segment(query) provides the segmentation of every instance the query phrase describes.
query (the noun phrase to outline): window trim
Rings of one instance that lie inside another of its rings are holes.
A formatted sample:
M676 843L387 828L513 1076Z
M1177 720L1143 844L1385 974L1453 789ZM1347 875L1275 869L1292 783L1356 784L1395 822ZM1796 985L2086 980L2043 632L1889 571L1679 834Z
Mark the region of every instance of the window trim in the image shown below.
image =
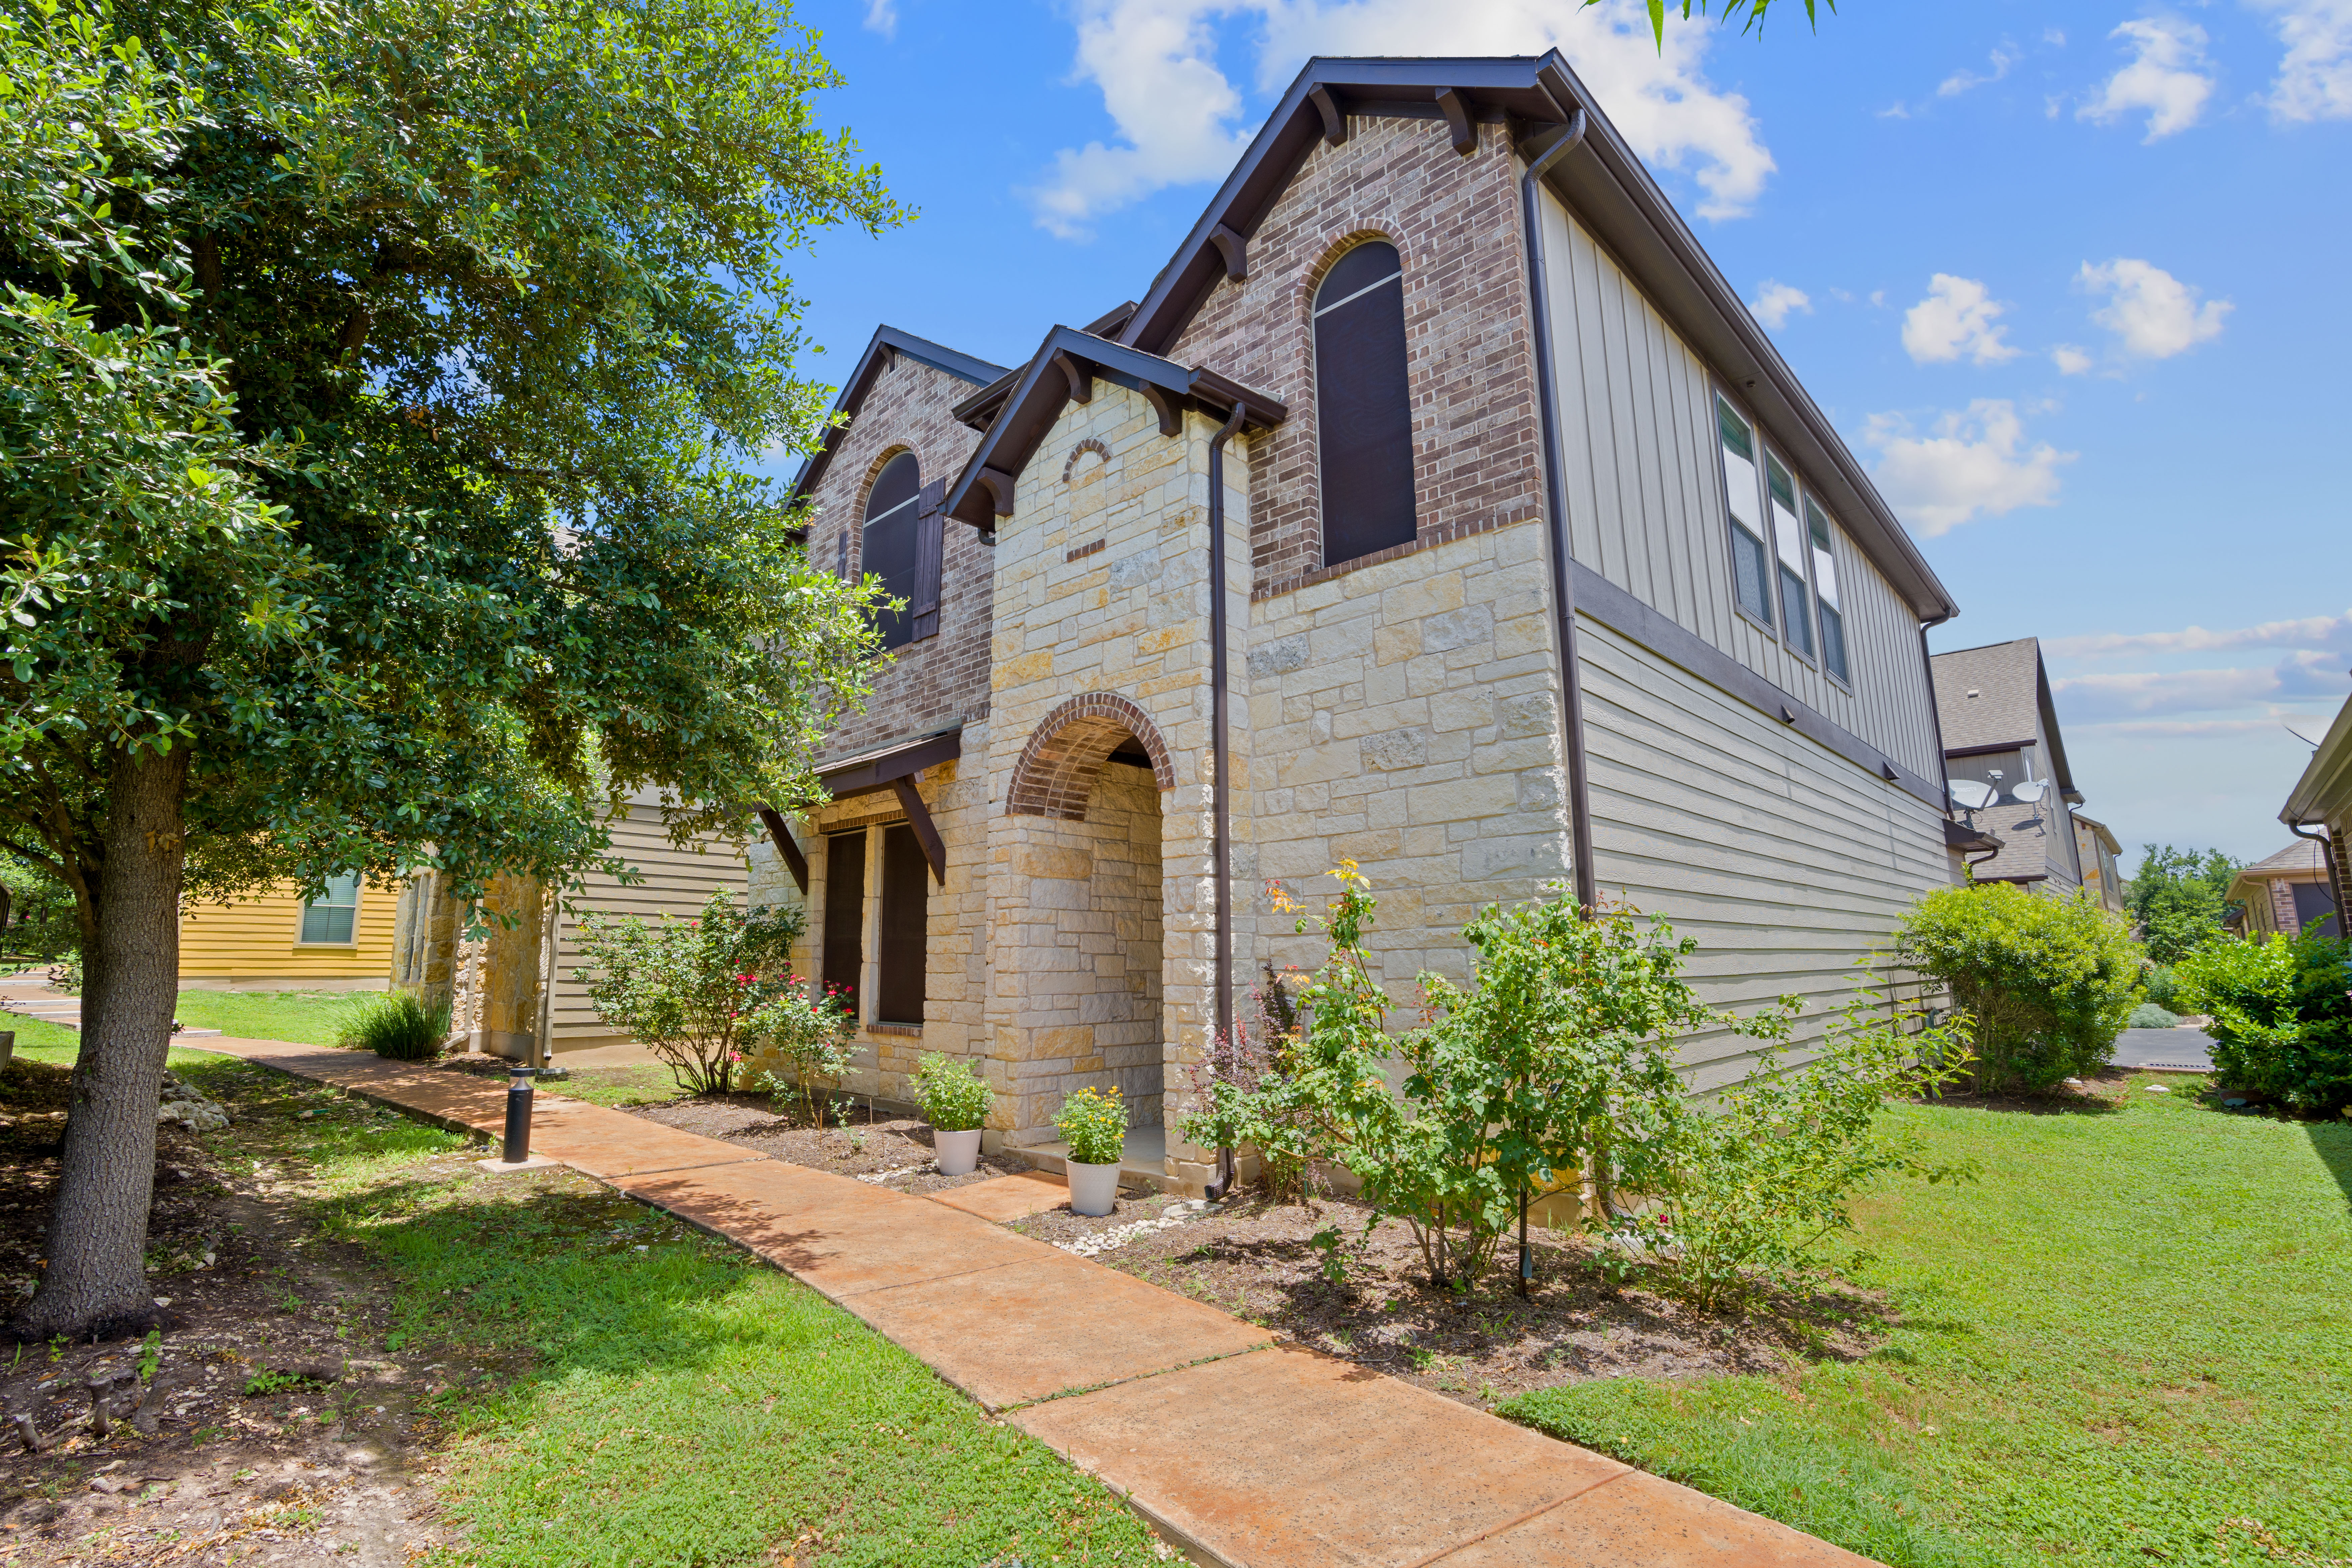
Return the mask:
M351 936L343 941L305 941L302 934L309 912L320 901L305 898L297 906L293 946L298 950L319 951L353 951L359 946L361 910L366 889L366 879L363 874L353 873ZM325 905L318 907L333 908L344 907L338 905Z
M1749 531L1730 510L1729 499L1732 489L1727 458L1727 453L1718 416L1712 428L1717 453L1720 493L1725 501L1725 542L1727 551L1738 548L1733 531ZM1780 634L1776 625L1758 617L1740 599L1738 584L1738 562L1727 558L1729 596L1735 615L1777 641ZM1718 384L1712 389L1721 405L1745 424L1760 454L1763 442L1759 425ZM1775 562L1769 540L1758 537L1768 575L1766 582L1768 608L1777 595L1777 579L1769 575ZM1763 506L1763 469L1760 463L1750 460L1757 476L1759 510Z

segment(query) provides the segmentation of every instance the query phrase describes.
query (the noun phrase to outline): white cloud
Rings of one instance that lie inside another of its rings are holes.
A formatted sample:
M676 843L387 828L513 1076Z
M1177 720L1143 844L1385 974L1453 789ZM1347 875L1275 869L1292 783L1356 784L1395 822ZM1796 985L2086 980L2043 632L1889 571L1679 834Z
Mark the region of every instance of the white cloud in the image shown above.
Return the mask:
M2085 374L2094 366L2095 360L2087 351L2076 345L2061 344L2054 347L2052 352L2053 362L2061 374L2069 375Z
M1937 536L1980 515L2001 515L2021 507L2053 505L2059 486L2058 468L2075 458L2045 443L2026 447L2021 418L2009 400L1979 399L1965 411L1942 415L1930 436L1916 436L1908 420L1898 415L1876 415L1870 417L1863 438L1880 454L1873 471L1879 488L1907 525L1921 535Z
M1813 309L1810 297L1802 290L1790 285L1769 279L1760 284L1759 297L1749 302L1749 308L1758 319L1773 331L1780 331L1792 313L1811 313Z
M2108 36L2125 40L2134 58L2105 83L2096 96L2080 106L2077 117L2106 124L2140 110L2147 111L2145 141L2150 143L2196 124L2215 87L2213 79L2204 73L2207 36L2200 26L2180 18L2158 16L2124 22Z
M2106 658L2123 655L2216 651L2254 647L2277 647L2304 650L2333 650L2339 654L2352 654L2352 607L2340 616L2326 616L2268 622L2247 627L2212 630L2193 626L2179 631L2135 634L2105 633L2046 639L2042 647L2053 656L2069 658Z
M2303 122L2322 119L2352 119L2352 0L2250 0L2258 8L2274 14L2276 29L2286 47L2277 78L2266 100L2275 120Z
M888 38L895 38L898 20L896 0L869 0L864 24L866 27Z
M1470 7L1434 0L1077 0L1077 78L1099 86L1120 139L1062 151L1045 181L1026 194L1041 226L1064 237L1083 237L1091 220L1167 186L1221 177L1248 142L1241 97L1218 64L1219 26L1234 16L1251 18L1261 28L1256 74L1261 89L1278 90L1312 55L1524 55L1560 47L1612 121L1645 162L1689 174L1702 191L1696 211L1710 219L1740 216L1749 209L1776 167L1743 97L1716 89L1700 68L1717 33L1709 19L1669 17L1663 52L1639 0L1496 0Z
M2063 678L2053 681L2053 692L2063 700L2066 713L2094 721L2224 710L2271 700L2336 696L2352 690L2352 677L2331 664L2314 663L2326 656L2292 656L2274 668L2212 668L2123 674L2097 674Z
M1965 356L1980 365L2016 357L2021 351L2003 341L2006 329L1993 324L2006 308L1991 300L1983 282L1938 272L1932 277L1929 294L1906 312L1902 330L1902 343L1916 363L1949 362Z
M2109 295L2109 303L2094 312L2094 320L2119 336L2124 353L2138 358L2158 359L2170 357L2220 335L2232 304L2226 300L2200 301L2200 290L2146 261L2119 258L2105 264L2084 263L2075 278L2079 288Z
M2000 81L2021 57L2014 48L2006 46L1990 52L1989 71L1979 74L1961 70L1956 71L1937 86L1937 96L1948 98L1958 96L1977 87Z

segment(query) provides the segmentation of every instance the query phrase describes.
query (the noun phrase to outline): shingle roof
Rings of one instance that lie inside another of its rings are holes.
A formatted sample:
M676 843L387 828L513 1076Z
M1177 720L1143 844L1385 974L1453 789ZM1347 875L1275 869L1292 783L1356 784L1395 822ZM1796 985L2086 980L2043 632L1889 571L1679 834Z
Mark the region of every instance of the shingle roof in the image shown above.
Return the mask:
M1935 655L1930 662L1944 744L1949 753L1995 746L2032 744L2036 739L2039 700L2039 640L2029 637L2010 642Z
M2243 868L2239 875L2250 877L2297 876L2325 878L2326 868L2322 854L2322 846L2316 841L2298 838L2295 843L2262 860Z

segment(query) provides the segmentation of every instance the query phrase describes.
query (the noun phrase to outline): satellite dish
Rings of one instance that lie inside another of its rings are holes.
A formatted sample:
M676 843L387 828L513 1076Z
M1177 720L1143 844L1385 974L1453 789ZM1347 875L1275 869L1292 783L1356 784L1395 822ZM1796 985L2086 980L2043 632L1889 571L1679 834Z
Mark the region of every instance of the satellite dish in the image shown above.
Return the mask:
M2031 805L2038 803L2048 791L2048 781L2029 780L2021 782L2012 787L2011 793L2015 799L2021 803Z
M1977 780L1948 780L1948 788L1954 801L1965 810L1972 811L1989 806L1995 799L1995 790L1990 785Z

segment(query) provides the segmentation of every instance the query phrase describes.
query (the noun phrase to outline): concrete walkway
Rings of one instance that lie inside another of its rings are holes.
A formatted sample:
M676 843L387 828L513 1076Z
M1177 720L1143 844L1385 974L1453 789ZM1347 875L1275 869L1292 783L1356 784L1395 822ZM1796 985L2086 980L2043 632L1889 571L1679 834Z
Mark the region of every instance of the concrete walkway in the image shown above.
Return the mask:
M532 1150L746 1248L788 1271L917 1356L960 1390L1103 1481L1196 1563L1236 1568L1494 1568L1558 1564L1696 1568L1860 1565L1869 1561L1698 1493L1333 1357L1274 1341L1267 1331L1007 1229L971 1209L1034 1212L1038 1177L1013 1177L1002 1206L959 1189L936 1201L783 1163L627 1114L542 1092L535 1113ZM458 1130L495 1138L503 1123L503 1084L362 1055L278 1042L215 1038L202 1047L325 1083Z
M2214 1066L2210 1052L2214 1041L2200 1029L2186 1027L2163 1028L2126 1028L2119 1033L2111 1056L2112 1065L2122 1068L2183 1072L2210 1072Z

